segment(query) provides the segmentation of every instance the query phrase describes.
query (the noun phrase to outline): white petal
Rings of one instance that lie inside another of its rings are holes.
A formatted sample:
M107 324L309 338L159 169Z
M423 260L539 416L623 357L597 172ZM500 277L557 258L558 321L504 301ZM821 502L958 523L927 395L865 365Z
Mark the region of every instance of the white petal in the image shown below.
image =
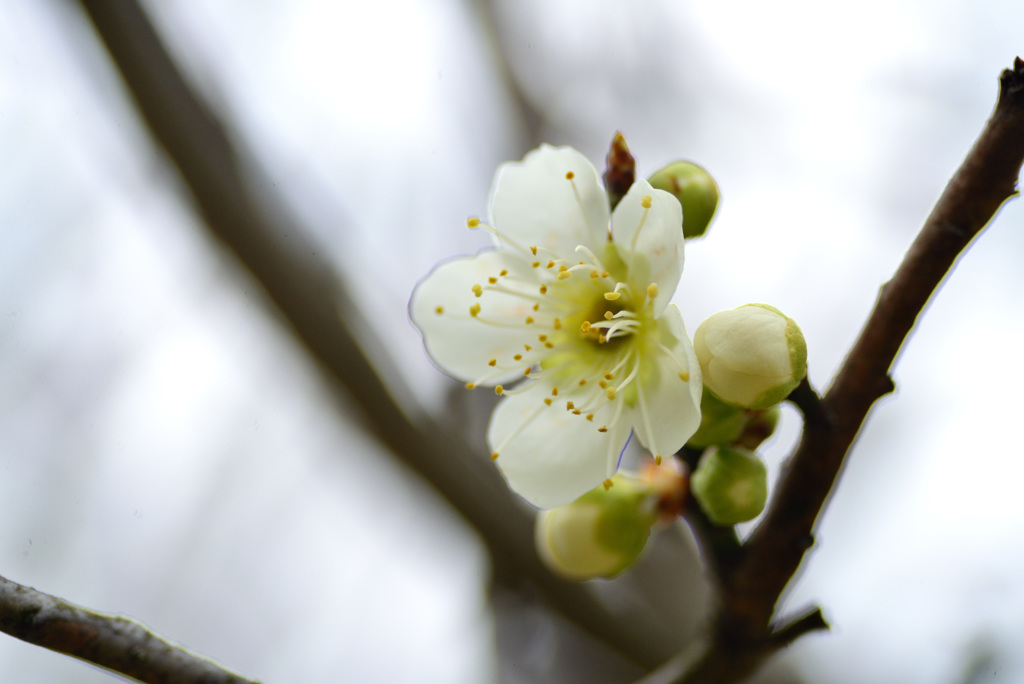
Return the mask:
M612 218L613 239L629 269L630 285L643 292L651 282L657 285L658 293L654 301L654 312L657 317L663 311L674 294L682 272L684 257L684 240L681 227L682 213L680 202L667 192L654 189L646 180L637 180L617 207ZM651 208L645 210L642 205L644 196L651 197Z
M427 352L441 369L463 380L472 381L488 376L487 384L495 384L523 377L524 369L541 358L544 348L536 343L536 332L525 325L526 317L534 314L531 300L485 289L481 297L476 297L472 289L475 283L487 288L489 277L497 277L499 284L516 279L539 283L534 269L516 255L502 250L485 250L472 257L461 257L441 263L416 286L410 301L410 316L423 335ZM482 307L477 319L470 316L470 307L477 303ZM484 321L499 321L513 327L490 325ZM527 292L534 293L538 290L532 285L521 285ZM532 352L526 352L524 344L537 345ZM502 268L510 271L507 277L498 277ZM511 358L515 354L523 354L524 358L517 362ZM491 359L499 360L495 367L488 364Z
M670 305L657 322L668 352L660 349L653 353L653 358L643 360L648 366L638 374L638 399L633 409L632 419L639 441L656 456L666 457L678 451L696 431L701 421L700 403L702 391L701 369L692 345L686 333L681 314L675 305ZM684 374L687 380L680 379L680 373ZM647 372L649 367L655 372Z
M578 152L568 147L555 148L545 145L527 155L523 161L504 164L497 170L490 202L490 217L496 230L523 248L538 246L548 254L561 258L574 258L576 245L583 245L593 250L606 242L609 223L608 198L592 164ZM570 181L565 177L569 171L575 177Z
M488 442L492 450L499 453L496 463L503 473L512 489L532 504L541 508L550 508L567 504L600 484L609 476L608 468L609 460L615 465L630 432L627 421L620 420L605 432L597 431L611 418L611 403L607 402L595 412L592 421L566 410L565 398L550 397L550 385L537 381L527 392L502 399L492 416L488 432ZM554 399L549 407L542 401L546 397Z

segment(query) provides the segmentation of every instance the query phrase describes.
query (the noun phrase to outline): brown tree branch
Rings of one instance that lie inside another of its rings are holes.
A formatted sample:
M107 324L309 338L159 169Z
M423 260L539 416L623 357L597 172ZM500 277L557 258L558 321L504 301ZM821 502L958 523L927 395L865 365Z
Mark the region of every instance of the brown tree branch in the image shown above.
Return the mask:
M268 201L266 190L256 202L239 161L239 144L231 140L223 123L184 78L136 0L79 0L114 62L153 137L178 170L210 232L229 249L260 284L288 330L322 369L325 380L356 401L361 415L354 418L443 495L480 534L490 553L496 580L516 589L524 579L538 588L551 607L633 663L650 668L667 658L680 641L653 622L623 622L581 585L567 582L551 574L537 557L533 544L533 517L517 501L484 454L430 421L413 422L383 383L368 358L353 331L372 330L348 296L333 266L319 255L325 252L312 243L299 221ZM352 404L346 403L339 410L352 412Z
M124 617L101 614L0 577L0 631L26 642L81 659L149 684L257 684L150 632L142 624Z
M825 397L819 402L804 394L793 397L806 415L802 440L785 465L768 511L740 552L738 561L719 579L722 590L721 606L711 645L693 667L675 681L689 684L738 681L791 640L779 640L780 632L770 624L777 602L814 542L813 528L841 471L846 456L874 402L894 388L888 373L921 312L956 260L1007 199L1015 195L1018 175L1024 160L1024 62L1018 56L1013 67L1002 72L997 106L971 151L946 188L892 279L883 287L875 307ZM812 621L804 626L825 628Z

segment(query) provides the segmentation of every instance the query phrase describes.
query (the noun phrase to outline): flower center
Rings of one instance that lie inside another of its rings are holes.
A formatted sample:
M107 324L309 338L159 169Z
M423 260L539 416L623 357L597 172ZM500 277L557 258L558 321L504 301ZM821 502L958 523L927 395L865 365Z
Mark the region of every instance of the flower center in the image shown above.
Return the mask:
M646 362L659 353L669 353L661 339L653 304L659 292L656 283L644 284L649 268L646 260L637 250L637 240L651 208L651 197L641 197L642 214L627 248L613 243L611 233L596 254L585 245L579 245L569 255L538 245L525 246L474 217L468 221L469 228L483 228L495 235L501 244L491 255L478 257L478 263L494 262L497 271L470 288L474 296L467 317L436 306L435 313L502 329L501 340L491 345L495 356L487 361L490 370L465 385L468 389L517 376L534 379L508 390L501 384L494 386L497 395L530 392L539 397L538 407L491 455L495 459L505 444L526 429L544 409L564 400L566 411L590 422L603 434L619 421L627 407L638 407L650 434L648 411L640 385L647 382L652 369ZM617 467L618 451L615 440L607 442L609 474ZM576 192L573 173L565 174Z
M552 389L545 401L550 406L561 391L584 400L567 402L567 409L578 416L596 409L604 400L616 402L615 417L622 409L622 400L633 406L636 392L622 393L638 375L641 361L654 336L647 333L657 328L652 305L658 289L654 283L639 291L629 285L628 267L611 241L600 258L584 245L577 246L572 259L536 246L522 247L475 218L469 221L470 228L483 227L498 236L505 247L499 251L508 255L507 266L470 288L476 299L469 309L469 316L481 325L496 326L509 330L507 352L487 361L493 370L466 384L467 388L508 376L510 371L522 368L522 376L546 380ZM508 390L500 384L494 390L499 394L523 392L530 385Z

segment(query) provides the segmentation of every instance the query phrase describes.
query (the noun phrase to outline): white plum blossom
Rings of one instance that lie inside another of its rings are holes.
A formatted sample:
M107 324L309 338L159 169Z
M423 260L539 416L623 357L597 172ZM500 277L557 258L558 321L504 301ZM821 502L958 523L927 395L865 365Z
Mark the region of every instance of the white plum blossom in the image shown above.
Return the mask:
M677 306L669 303L680 279L683 262L682 207L674 197L638 179L610 217L609 200L594 166L575 149L543 146L520 162L506 163L497 172L490 196L490 224L471 218L467 225L491 232L496 247L442 263L415 288L410 305L412 319L422 333L427 351L442 370L465 381L468 389L491 385L502 398L491 418L487 437L493 458L514 491L539 508L565 505L603 482L608 487L631 431L658 460L680 449L700 424L701 370Z

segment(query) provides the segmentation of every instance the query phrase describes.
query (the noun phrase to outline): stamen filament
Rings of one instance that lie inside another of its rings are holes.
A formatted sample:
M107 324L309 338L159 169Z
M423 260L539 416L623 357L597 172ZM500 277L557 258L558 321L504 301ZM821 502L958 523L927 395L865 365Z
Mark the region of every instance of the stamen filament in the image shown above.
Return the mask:
M583 252L591 261L592 265L602 272L607 272L602 263L589 248L583 245L578 245L574 250L578 252Z
M472 218L467 221L467 226L472 229L478 228L483 228L496 237L505 245L510 246L524 256L531 253L529 249L525 248L491 225L487 223L483 222L476 218Z

